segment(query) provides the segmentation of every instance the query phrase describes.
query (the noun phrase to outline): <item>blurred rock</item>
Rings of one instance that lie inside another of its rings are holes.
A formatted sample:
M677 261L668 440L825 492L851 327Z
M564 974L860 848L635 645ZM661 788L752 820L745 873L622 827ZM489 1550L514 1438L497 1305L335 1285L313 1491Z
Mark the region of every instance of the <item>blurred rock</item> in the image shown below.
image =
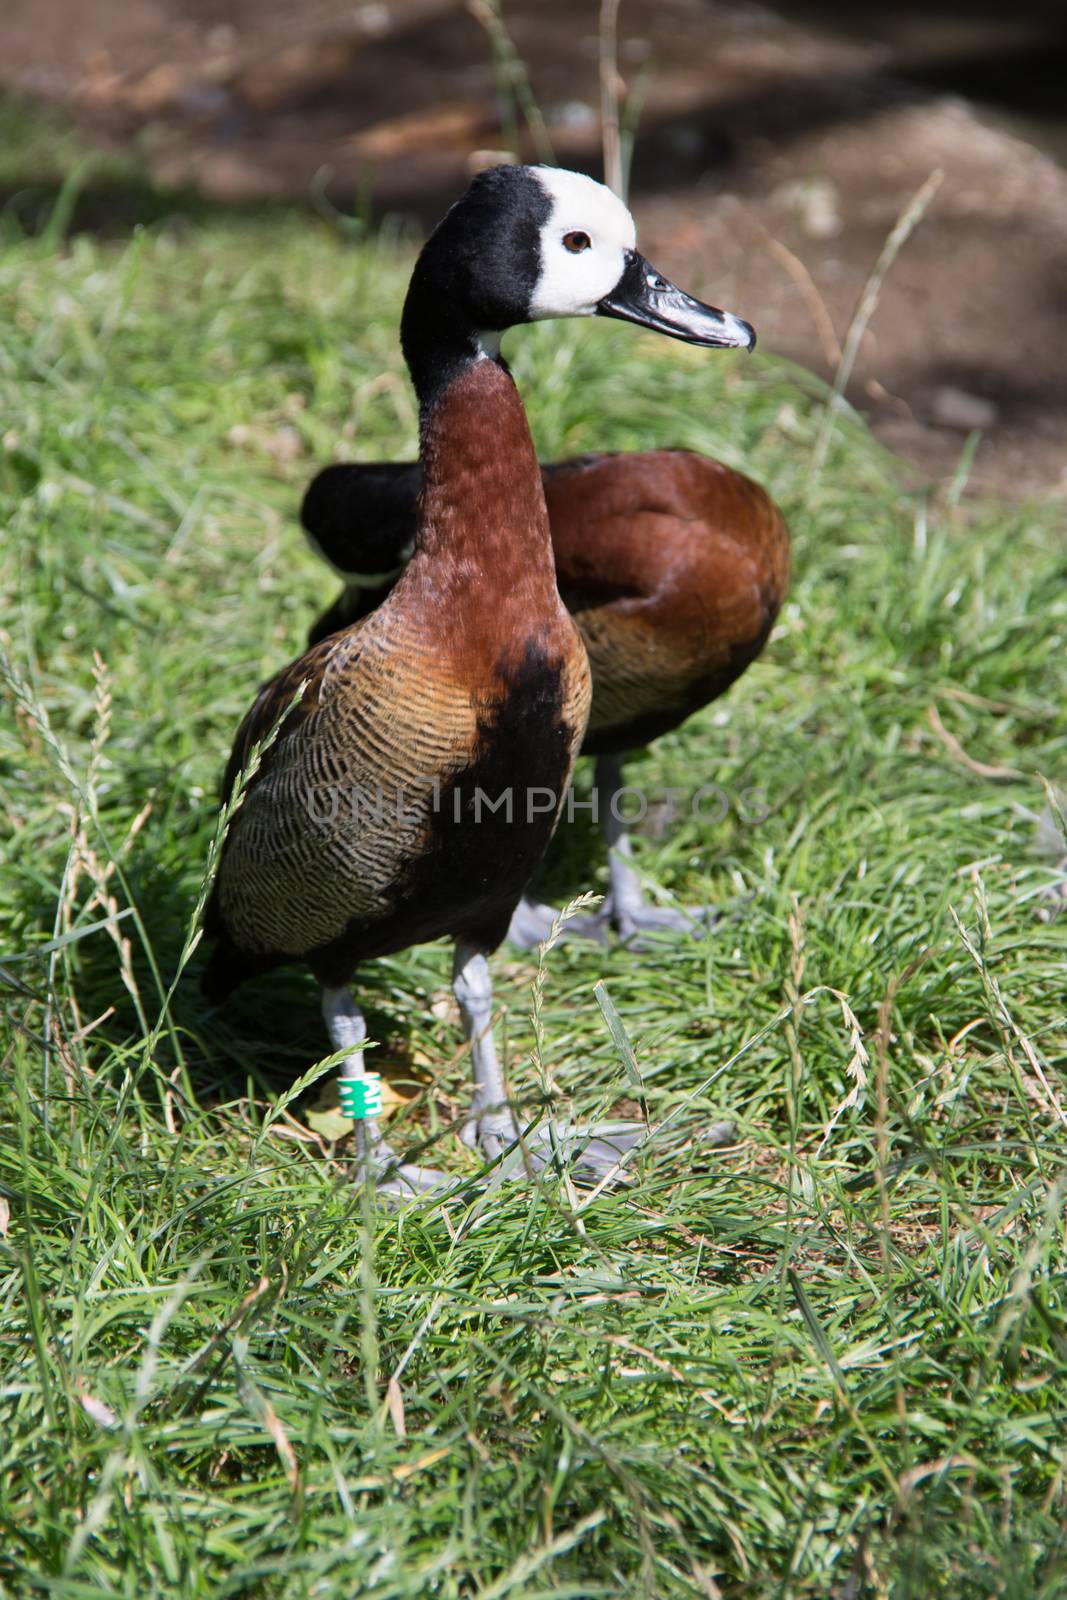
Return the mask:
M951 386L943 386L934 392L931 407L932 418L938 425L966 432L991 429L996 425L999 415L998 407L990 400Z
M351 36L334 36L302 41L240 71L233 79L232 88L239 98L252 109L260 113L277 111L339 83L350 71L360 48L359 41Z
M811 178L783 186L771 196L771 200L785 206L797 216L804 232L809 238L821 240L833 238L840 234L843 228L837 188L831 181L819 178Z
M934 166L945 171L944 187L886 276L848 389L883 441L937 480L957 471L961 435L977 429L985 435L967 488L1066 492L1067 374L1062 357L1067 221L1067 124L1062 111L1061 30L981 6L973 19L957 3L933 27L925 6L894 7L891 41L883 8L830 8L817 26L810 5L780 12L750 0L664 0L619 18L619 70L640 101L633 158L633 197L639 232L652 259L696 292L755 321L761 346L832 376L835 339L845 332L891 228ZM501 64L467 0L233 0L16 0L4 8L0 91L61 105L93 147L132 143L159 188L192 188L220 205L272 200L302 205L326 183L338 208L394 217L408 231L431 225L477 167L499 158ZM506 23L561 165L600 170L597 8L563 0L504 0ZM1002 52L1007 70L1026 30L1032 41L1016 122L960 100L946 75L953 51ZM80 206L93 225L140 205L140 196L102 187ZM539 159L537 143L520 127L522 159ZM11 188L36 185L36 154ZM993 338L1010 304L1013 336Z
M344 140L343 145L346 150L365 159L393 160L405 156L444 149L467 150L473 142L480 142L489 133L497 131L497 119L491 108L478 100L441 102L427 109L409 113L385 120Z
M550 125L565 129L582 131L599 129L599 111L587 102L573 100L547 109L546 118Z
M383 36L390 30L391 20L388 6L384 2L360 5L353 14L360 27L369 35L375 37Z

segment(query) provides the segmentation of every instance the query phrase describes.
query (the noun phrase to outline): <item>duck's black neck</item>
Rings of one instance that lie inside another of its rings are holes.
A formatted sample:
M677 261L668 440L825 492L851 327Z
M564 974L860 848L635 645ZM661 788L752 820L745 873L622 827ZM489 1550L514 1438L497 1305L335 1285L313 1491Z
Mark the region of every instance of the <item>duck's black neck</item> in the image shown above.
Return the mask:
M552 195L534 168L503 166L480 172L465 195L448 212L426 242L414 266L401 323L402 343L423 413L472 361L485 357L482 343L498 331L526 321L542 269L542 236L553 207Z
M430 572L437 594L453 594L456 604L492 592L507 596L522 573L522 599L538 616L559 605L541 477L522 402L505 363L495 353L495 334L479 332L516 321L501 305L472 307L471 295L457 292L453 259L435 236L416 264L401 319L401 341L419 399L421 486L415 556L408 573Z
M497 352L497 335L480 333L440 293L432 293L417 268L404 306L401 323L401 344L419 401L420 423L424 428L431 409L453 382L471 365L489 358L508 371L506 364Z

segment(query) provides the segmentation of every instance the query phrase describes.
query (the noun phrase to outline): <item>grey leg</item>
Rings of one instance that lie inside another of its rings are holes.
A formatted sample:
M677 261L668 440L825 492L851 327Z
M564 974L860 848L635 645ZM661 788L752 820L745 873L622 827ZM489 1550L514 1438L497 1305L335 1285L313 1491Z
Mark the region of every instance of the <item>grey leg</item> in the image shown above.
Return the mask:
M628 937L636 931L635 917L644 907L644 898L639 879L631 864L632 848L627 826L615 813L614 798L624 786L620 763L616 756L601 756L596 761L595 780L599 800L601 823L609 853L609 897L601 912L609 917L621 936Z
M369 1117L355 1123L358 1176L373 1175L378 1189L385 1193L408 1197L447 1186L450 1181L446 1174L437 1170L400 1162L381 1134L377 1118ZM363 1046L366 1038L365 1020L348 987L324 988L322 992L322 1012L334 1051L346 1050L347 1054L339 1070L343 1078L364 1078Z
M495 1160L518 1141L518 1128L506 1100L506 1091L492 1032L492 987L486 956L465 941L456 940L453 985L471 1050L474 1087L471 1119L461 1134L467 1144L477 1145L489 1160ZM523 1139L524 1149L515 1149L503 1164L502 1176L516 1176L550 1167L557 1155L573 1164L578 1172L597 1178L613 1173L627 1152L645 1141L651 1130L644 1122L615 1120L583 1126L569 1123L543 1124L530 1128ZM733 1123L721 1123L709 1129L704 1142L713 1145L733 1142L736 1131Z
M632 865L632 847L626 823L616 815L615 798L625 786L618 756L606 755L597 757L595 779L598 792L600 818L609 852L609 894L599 916L609 921L623 939L631 939L638 933L662 931L696 933L714 916L712 908L679 909L646 905L639 878Z
M454 952L453 989L460 1011L466 1037L470 1043L474 1089L471 1119L461 1132L465 1143L478 1145L489 1160L495 1160L517 1137L516 1125L509 1107L492 1031L492 983L485 954L466 941L457 939Z

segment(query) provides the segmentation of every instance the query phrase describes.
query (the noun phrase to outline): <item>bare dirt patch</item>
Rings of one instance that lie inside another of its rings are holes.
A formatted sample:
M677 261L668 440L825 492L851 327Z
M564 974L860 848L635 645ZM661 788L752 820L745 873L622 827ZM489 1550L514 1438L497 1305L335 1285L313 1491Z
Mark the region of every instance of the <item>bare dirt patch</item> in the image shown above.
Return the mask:
M680 278L756 323L762 343L827 376L868 273L896 216L933 167L946 174L936 200L890 275L862 348L849 394L885 442L937 478L952 473L971 429L983 432L972 481L1016 492L1067 491L1067 173L1051 158L938 88L925 58L840 32L824 14L795 23L758 5L662 0L655 6L622 11L620 66L629 83L648 75L634 171L634 205L648 252ZM337 0L142 0L132 9L126 0L20 0L7 11L0 81L11 90L64 106L93 140L136 144L158 184L193 188L220 204L305 201L318 184L338 203L432 220L464 180L473 151L499 147L507 135L485 32L459 0L402 0L353 6ZM596 4L513 0L508 17L515 44L528 65L557 159L598 169ZM1014 51L1037 49L1024 16L1000 21L982 36L994 62L1001 28Z

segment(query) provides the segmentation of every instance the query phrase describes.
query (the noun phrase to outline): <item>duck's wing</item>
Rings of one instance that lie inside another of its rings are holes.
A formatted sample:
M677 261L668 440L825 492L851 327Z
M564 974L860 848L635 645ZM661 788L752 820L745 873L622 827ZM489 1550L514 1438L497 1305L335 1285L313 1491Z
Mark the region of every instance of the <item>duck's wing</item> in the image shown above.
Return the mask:
M331 606L317 618L309 631L308 644L313 646L375 610L387 596L414 550L420 471L417 463L338 463L319 471L307 489L299 512L310 547L345 580L345 585Z
M319 704L323 684L338 642L336 638L327 638L295 660L262 685L252 705L239 726L224 773L219 796L223 805L229 802L239 776L247 767L256 746L285 738L306 721ZM345 654L358 653L359 646L357 631L353 629ZM269 761L270 751L262 759Z
M408 888L423 861L434 856L441 817L437 801L453 775L469 767L479 744L479 712L467 683L438 659L434 638L402 624L391 604L309 651L263 686L238 731L226 773L225 792L229 796L257 746L272 738L232 815L204 927L223 947L208 978L209 993L220 994L250 973L281 960L303 958L351 934L351 951L373 950L375 928L397 948L444 931L435 925L426 934L415 918L425 910ZM411 901L411 938L397 920ZM469 830L475 844L481 830Z
M409 556L417 525L417 501L421 478L419 463L336 463L319 472L308 487L300 509L300 520L313 549L343 577L382 574L402 565Z

